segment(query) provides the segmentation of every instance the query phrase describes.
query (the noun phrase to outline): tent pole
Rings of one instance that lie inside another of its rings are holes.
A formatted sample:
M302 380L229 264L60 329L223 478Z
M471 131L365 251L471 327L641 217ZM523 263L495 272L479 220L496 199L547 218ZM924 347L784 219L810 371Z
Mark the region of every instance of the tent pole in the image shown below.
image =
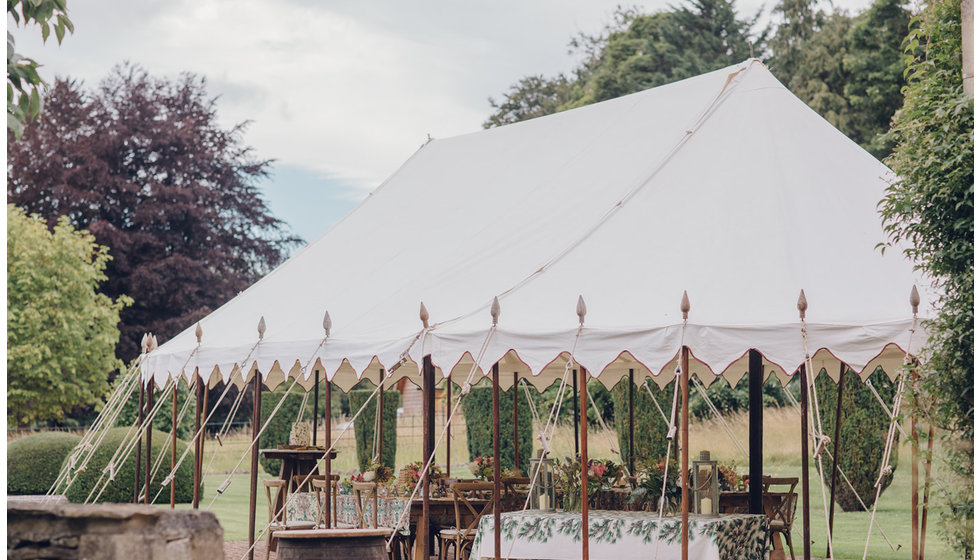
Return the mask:
M800 398L801 412L801 482L803 537L803 560L811 560L810 521L809 476L809 441L808 427L809 422L808 415L808 383L806 377L806 366L802 365L798 371L799 375L801 396Z
M835 503L838 475L838 460L842 406L842 402L845 379L847 369L844 363L841 362L838 383L838 392L837 396L834 433L834 445L832 463L832 474L830 494L829 513L829 526L830 538L832 541L833 536ZM830 542L828 542L826 556L830 558Z
M433 453L434 421L434 368L431 362L431 356L424 356L423 361L423 458L423 466ZM424 469L422 475L423 479L422 494L422 514L419 524L417 539L422 539L423 559L428 560L431 554L431 537L429 529L430 505L430 479L428 469Z
M634 465L634 457L635 453L634 444L634 430L635 418L634 400L635 388L634 371L631 367L629 370L629 377L628 381L629 385L628 398L628 453L627 457L629 472L631 476L636 476Z
M927 452L924 468L924 479L921 525L920 530L919 553L918 560L924 560L924 555L926 536L926 530L928 509L931 472L931 468L934 440L934 426L930 423L928 435Z
M763 467L763 395L764 371L761 353L754 349L749 349L749 356L749 499L749 513L756 514L764 513L762 485Z
M324 382L324 449L329 450L332 444L332 439L331 382L328 380L325 371ZM333 491L332 484L331 453L325 453L325 489L324 524L328 528L332 527L332 519L331 515L332 501L331 494Z
M689 548L688 538L689 530L689 518L690 502L688 477L683 474L688 472L689 464L689 350L685 345L681 350L681 395L682 399L681 422L681 461L680 465L681 481L681 512L682 516L681 539L681 560L688 560Z
M144 504L150 505L150 482L152 466L151 437L152 439L152 420L150 417L153 407L154 398L153 381L149 380L147 383L147 396L146 401L147 409L146 413L147 417L147 424L145 428L146 451L145 462L145 487L143 499ZM137 471L139 467L137 464Z
M493 489L494 542L494 560L501 560L501 542L500 519L501 508L500 499L501 486L500 453L500 409L499 364L495 363L492 368L492 417L493 427L492 431L493 445L493 470L494 474Z
M452 398L452 382L450 378L446 378L446 404L445 415L447 424L446 429L446 475L451 477L451 430L450 417Z
M379 372L378 409L378 417L376 422L378 433L378 463L384 465L383 455L384 445L384 396L384 390L383 386L385 369L381 368Z
M314 369L314 390L312 422L312 446L316 448L317 436L318 411L319 389L319 374L318 369Z
M208 408L209 392L208 383L201 381L202 391L202 430L199 442L200 453L198 457L197 456L199 477L203 485L203 463L205 450L204 449L206 438L206 421L208 417Z
M519 460L519 419L518 396L518 372L514 372L513 377L513 422L514 434L513 447L514 469L518 470L520 465Z
M580 422L581 456L581 495L582 517L582 560L589 560L589 523L588 482L588 442L587 438L588 430L587 418L582 417ZM579 409L584 413L587 409L586 397L587 393L587 372L585 367L579 367L579 374L581 387Z
M177 383L175 380L172 395L172 423L171 446L171 473L176 467L176 450L178 403L178 392ZM175 509L175 484L170 483L170 508Z
M580 451L580 445L578 439L574 437L574 434L579 433L579 426L578 387L578 371L573 369L572 384L572 400L573 412L572 416L573 420L573 433L574 449L576 455L579 455Z
M913 414L911 421L911 426L910 433L912 442L911 449L911 472L912 476L911 480L912 492L912 540L911 551L913 560L917 560L919 556L919 505L918 501L919 493L919 458L920 446L916 419Z
M195 436L193 444L194 453L193 462L194 483L192 503L192 508L197 510L199 506L201 483L201 458L200 433L202 409L202 383L200 379L198 370L196 368L194 373L195 381Z
M259 449L258 440L261 421L261 376L257 368L254 372L253 389L252 438L250 472L249 517L249 527L248 531L249 547L248 556L249 560L254 560L254 552L256 512L257 485Z
M139 494L141 474L140 464L142 457L142 439L137 435L136 451L135 472L133 499L133 503L139 503ZM144 404L144 396L145 388L141 379L139 385L138 408L138 425L142 426L143 422Z

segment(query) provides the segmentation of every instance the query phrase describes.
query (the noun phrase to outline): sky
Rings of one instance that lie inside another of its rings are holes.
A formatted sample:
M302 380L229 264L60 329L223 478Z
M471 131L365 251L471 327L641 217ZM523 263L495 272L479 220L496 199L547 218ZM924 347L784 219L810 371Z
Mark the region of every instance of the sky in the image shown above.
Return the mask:
M117 64L126 61L140 65L156 76L174 77L185 71L206 77L210 94L218 98L218 122L225 128L249 120L244 140L260 159L273 159L272 176L261 186L272 211L305 240L312 241L353 208L431 136L439 139L478 130L492 111L488 97L500 98L521 77L533 74L552 76L574 69L579 59L568 51L569 40L580 32L595 34L611 21L618 2L603 0L497 0L493 2L374 0L285 0L276 2L252 0L69 0L69 13L76 30L59 47L53 37L43 46L38 28L15 29L7 18L20 53L39 61L44 80L69 76L93 87ZM629 3L648 13L668 7L667 0L639 0ZM743 16L772 6L759 0L737 2ZM870 3L865 0L842 0L835 5L854 11Z

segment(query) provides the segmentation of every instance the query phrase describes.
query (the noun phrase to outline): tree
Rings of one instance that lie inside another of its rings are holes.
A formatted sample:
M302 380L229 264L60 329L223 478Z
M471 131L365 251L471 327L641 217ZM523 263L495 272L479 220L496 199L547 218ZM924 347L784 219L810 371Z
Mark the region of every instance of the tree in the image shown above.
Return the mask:
M963 89L961 18L960 3L952 0L936 0L925 5L905 43L907 85L904 89L904 102L891 127L898 144L888 162L899 178L888 189L880 207L887 236L893 245L902 245L905 255L933 280L938 297L934 318L924 323L931 336L913 386L913 414L934 424L945 441L947 463L956 478L946 483L942 491L944 532L950 544L971 558L973 544L974 353L974 101Z
M7 418L10 425L24 426L35 422L56 421L74 405L98 403L109 388L109 373L122 365L114 356L114 349L119 337L118 325L120 312L131 300L125 296L110 298L96 290L106 277L104 272L110 259L107 247L96 244L90 233L73 229L67 218L60 218L51 232L38 216L29 216L13 205L7 204Z
M44 115L26 128L22 141L8 144L8 199L54 224L63 215L76 227L89 229L99 243L109 246L114 258L106 269L105 291L111 298L126 293L136 302L122 313L121 338L116 355L127 361L139 353L138 342L144 332L154 332L162 342L222 304L281 261L287 248L298 240L285 234L285 224L271 215L256 186L267 174L269 161L257 160L242 142L244 123L225 131L217 124L216 99L207 97L205 80L186 73L174 81L151 77L141 68L124 65L116 67L96 90L86 90L78 83L59 78L52 88Z
M42 108L42 96L39 89L46 85L37 73L38 63L17 53L14 37L8 30L7 38L7 127L17 138L21 136L25 122L37 116ZM42 37L45 43L53 29L60 46L66 32L74 32L74 27L67 15L66 0L8 0L8 15L16 25L37 23L41 30ZM50 21L54 18L53 27Z

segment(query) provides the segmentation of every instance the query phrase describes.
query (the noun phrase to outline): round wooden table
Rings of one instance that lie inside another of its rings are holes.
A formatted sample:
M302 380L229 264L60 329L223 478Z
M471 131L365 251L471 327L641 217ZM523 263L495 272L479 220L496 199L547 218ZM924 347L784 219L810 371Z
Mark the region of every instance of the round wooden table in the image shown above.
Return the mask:
M277 556L279 560L326 560L358 558L373 560L388 560L385 544L386 539L390 536L391 529L381 529L320 529L275 531L272 536L278 540L278 549Z

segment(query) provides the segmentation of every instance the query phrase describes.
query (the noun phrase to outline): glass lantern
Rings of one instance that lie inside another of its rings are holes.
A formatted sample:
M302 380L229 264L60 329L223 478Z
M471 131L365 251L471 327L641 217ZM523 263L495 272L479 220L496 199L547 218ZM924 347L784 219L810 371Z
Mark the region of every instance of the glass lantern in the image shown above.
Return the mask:
M530 507L534 509L548 511L555 511L554 460L543 456L543 450L539 450L538 456L530 459L530 473L536 477L531 484L532 497Z
M699 460L692 461L693 471L693 490L695 514L703 516L719 516L719 481L718 462L710 459L710 451L701 451Z

